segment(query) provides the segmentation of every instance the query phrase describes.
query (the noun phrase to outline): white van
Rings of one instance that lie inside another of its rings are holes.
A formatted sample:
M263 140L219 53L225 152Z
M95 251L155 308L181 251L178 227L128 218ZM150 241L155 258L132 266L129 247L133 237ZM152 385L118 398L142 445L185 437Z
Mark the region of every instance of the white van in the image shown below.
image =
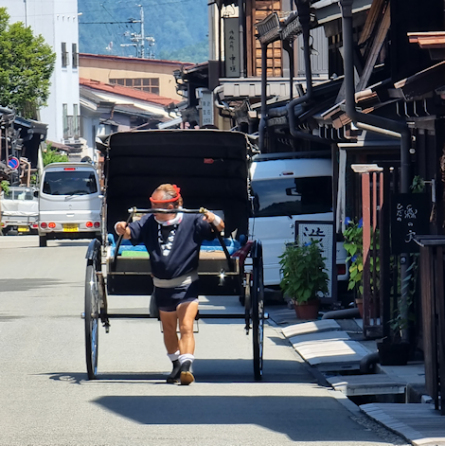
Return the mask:
M93 238L101 236L102 213L103 198L100 189L99 177L93 165L86 163L64 162L48 164L44 169L41 178L39 193L39 217L38 230L40 247L45 247L49 239L68 239Z
M314 158L310 152L296 152L298 153L262 154L253 157L250 168L254 198L253 205L253 217L250 221L250 232L253 238L261 240L263 245L264 283L266 288L278 289L281 278L279 259L285 248L285 243L295 243L296 223L307 222L298 227L298 231L309 227L318 233L318 228L330 230L331 246L335 239L333 234L332 163L330 158ZM341 282L347 280L346 255L342 242L337 242L335 254L330 259L336 258L337 279ZM330 245L330 253L333 254L333 249ZM333 292L336 294L336 284Z

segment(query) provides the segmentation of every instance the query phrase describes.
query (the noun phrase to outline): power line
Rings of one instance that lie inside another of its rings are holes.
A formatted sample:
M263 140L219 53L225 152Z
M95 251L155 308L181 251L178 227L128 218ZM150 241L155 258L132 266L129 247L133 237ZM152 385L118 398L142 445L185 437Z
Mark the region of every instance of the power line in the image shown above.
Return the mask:
M140 23L140 21L138 20L130 20L126 21L122 21L104 22L79 22L80 25L85 24L129 24Z

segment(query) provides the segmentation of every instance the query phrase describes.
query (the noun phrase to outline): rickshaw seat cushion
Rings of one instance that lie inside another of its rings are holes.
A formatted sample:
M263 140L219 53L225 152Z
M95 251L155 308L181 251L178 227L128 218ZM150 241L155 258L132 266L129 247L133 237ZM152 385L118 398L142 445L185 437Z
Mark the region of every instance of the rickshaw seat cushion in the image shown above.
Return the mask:
M147 252L145 245L141 244L134 246L130 240L123 239L119 248L119 255L131 257L134 253L136 257L142 257L146 256ZM212 241L203 241L201 247L201 251L206 252L215 252L223 250L218 240L216 239ZM230 255L236 252L241 247L241 243L238 241L233 239L225 238L224 242ZM108 234L108 243L111 248L111 254L114 255L114 250L116 243L115 238L113 234Z
M222 251L222 247L217 239L211 241L203 241L201 247L201 251L205 252L209 252ZM227 238L224 238L224 242L230 255L238 250L241 246L239 241Z

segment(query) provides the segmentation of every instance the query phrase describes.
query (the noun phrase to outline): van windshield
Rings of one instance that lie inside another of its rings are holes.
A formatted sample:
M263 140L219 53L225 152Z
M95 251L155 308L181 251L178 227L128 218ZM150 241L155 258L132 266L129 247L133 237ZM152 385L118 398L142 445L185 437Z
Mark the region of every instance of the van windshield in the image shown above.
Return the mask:
M94 173L89 171L63 171L45 172L42 192L51 195L84 195L96 193L98 190L96 178Z
M254 195L254 217L291 216L305 214L311 214L332 212L332 180L331 176L322 176L320 177L292 178L283 178L259 181L252 181L252 187Z

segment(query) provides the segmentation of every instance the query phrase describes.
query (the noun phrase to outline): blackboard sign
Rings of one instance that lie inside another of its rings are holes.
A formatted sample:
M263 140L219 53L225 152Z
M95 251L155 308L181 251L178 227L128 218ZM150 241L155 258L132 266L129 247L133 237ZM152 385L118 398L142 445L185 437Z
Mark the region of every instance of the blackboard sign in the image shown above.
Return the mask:
M332 302L336 296L336 284L332 283L333 277L336 276L336 270L334 270L336 261L336 241L332 221L295 221L295 240L299 242L302 245L309 242L312 239L319 240L323 251L323 255L326 259L325 264L329 276L328 287L328 292L321 300Z
M425 235L429 233L429 213L428 198L426 194L421 193L419 194L397 194L392 197L391 218L391 246L392 254L397 255L404 253L415 253L419 252L419 248L417 244L413 242L414 235Z

